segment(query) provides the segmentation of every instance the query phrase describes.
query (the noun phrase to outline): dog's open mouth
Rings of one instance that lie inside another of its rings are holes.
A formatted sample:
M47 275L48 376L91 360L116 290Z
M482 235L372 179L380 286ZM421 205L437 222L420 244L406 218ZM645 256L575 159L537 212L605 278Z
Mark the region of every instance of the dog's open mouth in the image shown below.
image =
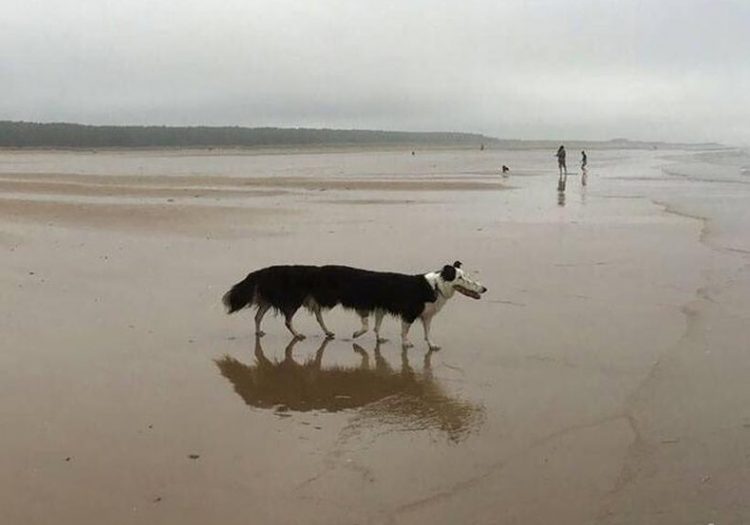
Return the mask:
M455 286L456 291L466 296L470 297L474 299L479 299L482 297L479 293L460 286Z

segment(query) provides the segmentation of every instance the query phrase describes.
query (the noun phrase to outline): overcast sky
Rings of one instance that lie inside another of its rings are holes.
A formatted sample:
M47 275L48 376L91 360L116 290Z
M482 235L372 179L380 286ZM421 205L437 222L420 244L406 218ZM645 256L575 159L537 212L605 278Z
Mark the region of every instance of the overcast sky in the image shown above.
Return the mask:
M615 138L699 141L711 140L734 144L750 144L750 0L544 1L490 0L3 0L0 15L0 119L118 124L289 126L479 132L503 138L596 139Z

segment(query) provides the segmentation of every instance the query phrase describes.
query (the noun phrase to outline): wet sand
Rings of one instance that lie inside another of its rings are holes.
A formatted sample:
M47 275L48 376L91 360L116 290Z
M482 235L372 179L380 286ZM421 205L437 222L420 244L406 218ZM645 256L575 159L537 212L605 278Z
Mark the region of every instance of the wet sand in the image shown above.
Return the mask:
M399 151L243 155L236 152L100 152L0 152L0 327L5 336L0 351L0 412L5 423L0 440L0 524L243 523L745 523L750 521L750 360L748 353L750 306L749 181L743 171L750 163L746 154L625 151L591 152L587 187L571 175L561 196L550 151L441 151L410 153ZM413 273L428 271L458 259L490 289L480 302L457 296L433 322L433 336L444 349L428 353L418 326L412 328L416 348L401 351L396 320L385 320L387 343L376 345L371 332L352 342L356 316L336 309L325 318L338 337L326 342L313 318L301 311L295 320L308 339L292 344L279 318L266 317L264 339L254 338L250 312L225 316L220 295L249 271L274 263L334 263ZM511 165L511 177L499 176L501 165Z

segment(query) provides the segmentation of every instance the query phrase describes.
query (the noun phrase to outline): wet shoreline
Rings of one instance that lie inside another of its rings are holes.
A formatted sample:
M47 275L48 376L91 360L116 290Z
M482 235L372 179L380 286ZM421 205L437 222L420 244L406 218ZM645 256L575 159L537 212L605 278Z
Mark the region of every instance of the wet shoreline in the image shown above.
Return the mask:
M249 516L267 523L453 523L465 521L635 523L731 522L746 516L748 428L745 343L750 276L741 231L747 220L742 181L732 187L668 175L675 167L658 152L625 151L590 154L588 185L572 172L560 206L550 152L459 152L412 156L399 152L367 152L357 155L253 156L180 179L196 167L189 158L149 167L169 171L121 197L138 204L121 217L108 211L103 188L85 192L95 214L62 202L68 183L106 187L109 176L139 179L137 166L147 161L132 152L116 167L70 156L64 175L37 175L55 161L51 153L24 173L4 169L0 179L46 179L15 190L39 187L53 209L41 215L19 202L16 214L1 211L3 333L8 334L0 359L4 391L0 407L12 424L3 437L0 518L7 523L45 523L53 514L63 523L246 522ZM383 329L392 342L376 345L370 333L352 342L356 315L336 309L325 316L338 338L326 344L313 318L301 312L295 322L308 339L291 346L281 319L269 317L259 351L249 312L226 317L218 299L246 272L274 263L334 263L412 273L431 270L458 258L491 289L483 301L454 300L436 317L432 331L444 350L429 353L423 343L405 353L398 347L398 321L387 318ZM282 186L267 193L237 192L220 182L242 177L264 181L283 173ZM184 183L195 175L214 191L189 204ZM511 177L487 180L502 163L511 165ZM147 205L161 212L143 216ZM492 187L474 192L474 183Z

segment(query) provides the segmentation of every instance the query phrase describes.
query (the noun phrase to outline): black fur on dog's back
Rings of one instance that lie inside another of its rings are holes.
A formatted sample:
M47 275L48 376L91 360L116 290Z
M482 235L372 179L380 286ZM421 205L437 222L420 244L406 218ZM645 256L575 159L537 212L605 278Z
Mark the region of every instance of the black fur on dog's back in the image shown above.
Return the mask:
M424 303L436 301L436 294L423 275L410 275L387 272L379 272L343 266L296 266L272 266L251 273L242 281L233 286L225 295L223 301L230 313L255 303L268 305L288 316L293 315L307 300L312 299L323 308L329 309L338 305L363 312L370 312L379 309L400 317L408 322L413 322L423 311Z
M269 304L278 311L291 314L299 308L310 294L319 268L314 266L272 266L251 273L242 281L234 285L223 297L223 301L230 314L247 306L264 303Z
M314 292L313 296L318 303L327 308L340 304L345 308L369 312L379 309L400 317L409 322L413 322L422 312L425 302L434 302L436 298L435 292L422 274L410 275L388 272L379 272L343 266L324 266L320 268L321 274L320 285Z

